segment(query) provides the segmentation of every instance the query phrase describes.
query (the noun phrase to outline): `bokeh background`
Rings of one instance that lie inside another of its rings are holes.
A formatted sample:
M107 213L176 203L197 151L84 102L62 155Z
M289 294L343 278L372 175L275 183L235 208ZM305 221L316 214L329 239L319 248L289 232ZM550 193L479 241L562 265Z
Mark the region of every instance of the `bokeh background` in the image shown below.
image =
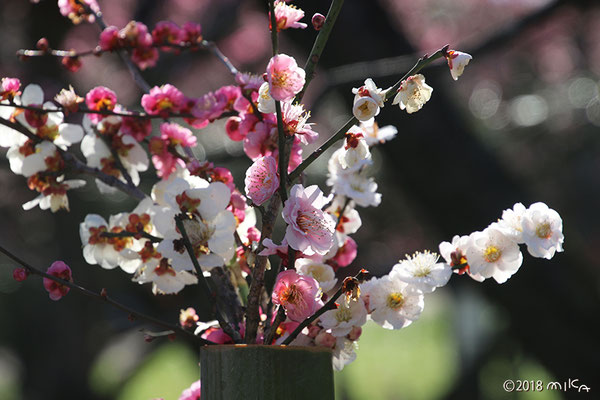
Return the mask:
M449 285L427 297L422 319L403 331L386 331L371 323L364 328L357 360L335 376L337 399L557 399L578 397L576 392L506 393L501 386L506 379L561 381L578 379L596 392L600 389L600 265L598 261L600 184L600 6L593 1L503 0L347 0L305 100L324 139L350 117L353 88L369 76L385 88L411 67L419 56L447 44L474 55L461 80L454 82L443 62L424 70L428 84L434 87L433 97L423 110L411 116L389 104L380 114L379 124L398 126L398 138L374 152L374 173L384 198L381 207L361 210L364 225L354 237L359 245L358 259L341 273L350 274L362 267L382 276L406 253L427 249L436 250L439 242L486 227L516 202L543 201L563 215L566 251L548 262L525 255L520 272L503 285L454 276ZM13 263L0 256L0 399L174 399L199 376L197 348L183 341L145 343L139 331L143 324L129 322L124 314L75 293L53 303L35 276L20 285L11 278ZM20 205L34 197L23 178L10 172L6 158L0 156L0 243L41 269L60 258L72 266L76 282L95 290L107 288L111 296L144 312L175 322L180 309L195 304L195 290L185 290L178 296L153 297L148 286L133 284L125 273L85 264L77 228L87 213L112 214L133 209L135 203L121 195L101 199L93 183L70 193L71 212L23 211ZM83 68L75 75L64 70L54 58L39 58L21 62L14 55L19 48L33 48L40 37L47 37L52 47L83 50L95 47L99 31L96 25L73 26L59 14L56 1L1 0L0 5L0 76L19 77L24 84L35 82L45 87L47 99L71 83L81 95L98 84L115 88L120 102L138 109L141 93L116 55L85 59ZM265 0L99 0L107 23L122 27L132 18L152 26L160 20L201 22L205 38L215 41L239 69L262 74L270 54ZM143 73L152 86L171 82L192 97L233 82L227 71L209 54L197 52L162 57L157 67ZM201 145L195 153L233 171L239 185L249 163L239 144L227 139L221 122L197 132ZM311 29L283 32L280 49L304 63L317 32ZM328 0L300 0L295 3L307 12L306 23L314 12L327 13ZM308 169L308 183L324 183L327 155ZM149 173L141 186L147 191L153 182Z

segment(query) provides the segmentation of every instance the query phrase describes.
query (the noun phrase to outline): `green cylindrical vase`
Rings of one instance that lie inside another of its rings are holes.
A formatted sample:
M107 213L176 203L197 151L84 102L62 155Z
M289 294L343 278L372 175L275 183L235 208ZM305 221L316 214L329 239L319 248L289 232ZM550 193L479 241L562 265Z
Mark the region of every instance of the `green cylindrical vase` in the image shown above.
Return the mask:
M331 350L319 347L244 345L217 345L202 347L200 352L202 400L334 400L334 386Z

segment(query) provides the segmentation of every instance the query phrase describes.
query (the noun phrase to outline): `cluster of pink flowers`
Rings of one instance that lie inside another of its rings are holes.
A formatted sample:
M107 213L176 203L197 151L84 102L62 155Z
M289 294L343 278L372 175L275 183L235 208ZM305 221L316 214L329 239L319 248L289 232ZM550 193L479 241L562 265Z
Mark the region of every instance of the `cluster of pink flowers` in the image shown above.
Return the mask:
M201 27L199 24L188 22L181 27L174 23L169 21L160 21L150 33L148 27L141 22L135 21L130 21L124 28L119 30L116 26L107 26L100 35L99 44L100 49L104 51L117 51L121 49L125 49L131 52L131 58L141 70L155 66L159 57L158 48L164 51L170 51L185 48L197 48L202 41Z
M157 171L157 176L167 179L171 173L175 171L177 165L185 166L184 162L174 154L175 146L196 147L196 138L189 129L183 127L175 123L163 123L160 127L161 136L150 138L149 149L152 156L152 161Z

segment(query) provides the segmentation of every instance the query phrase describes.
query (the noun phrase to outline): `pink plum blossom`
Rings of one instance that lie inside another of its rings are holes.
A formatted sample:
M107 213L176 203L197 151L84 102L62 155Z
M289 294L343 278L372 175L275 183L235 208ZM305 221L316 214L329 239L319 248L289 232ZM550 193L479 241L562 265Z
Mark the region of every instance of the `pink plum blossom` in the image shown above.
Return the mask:
M115 26L108 26L101 32L99 40L99 44L100 48L104 51L112 51L121 47L119 36L119 29Z
M160 87L154 87L151 89L149 94L143 94L141 101L141 105L148 114L153 115L175 113L179 112L185 101L185 97L182 92L172 85L167 84Z
M152 124L150 119L141 118L133 117L122 117L121 131L125 134L134 137L136 141L140 142L151 134L152 130Z
M119 37L122 46L126 47L137 48L147 48L151 47L153 43L151 34L149 33L148 28L144 23L136 21L130 21L124 28L119 31Z
M345 267L349 265L353 262L357 255L357 244L351 237L347 236L344 242L338 249L334 257L327 261L333 267L336 272L340 268Z
M279 273L273 290L272 299L273 303L283 306L286 311L288 318L294 321L301 322L315 313L321 303L318 298L319 292L319 285L317 281L310 276L306 276L300 275L293 270L287 270Z
M331 199L323 195L323 193L317 185L310 186L306 188L299 184L295 184L291 189L289 198L285 203L282 214L285 221L288 224L285 237L291 247L302 252L307 255L319 254L324 255L332 248L334 240L335 221L331 215L323 211L322 207L330 201Z
M187 43L196 44L202 41L202 34L201 25L196 23L190 22L186 22L183 26L180 31L180 36L179 41Z
M180 39L181 35L181 30L178 25L170 21L159 21L155 26L151 33L154 45L158 45L169 44L175 45L179 44ZM166 46L161 48L161 50L167 51L172 49L170 47Z
M197 140L196 138L190 130L181 126L181 125L174 123L163 123L160 127L161 135L161 139L168 141L171 146L180 145L190 147L196 146Z
M136 47L132 53L131 60L142 70L155 66L158 60L159 56L158 49L151 47Z
M184 390L179 398L179 400L200 400L201 396L201 381L199 380L195 382L194 382L190 387Z
M85 97L86 105L90 110L101 111L112 111L115 107L117 103L117 98L115 92L108 88L103 86L98 86L88 92ZM106 116L99 114L88 114L89 119L96 124Z
M284 103L282 105L282 117L286 134L290 136L295 135L298 137L303 144L313 143L318 137L318 133L311 129L311 124L306 122L310 116L310 112L305 112L303 105L300 104Z
M0 92L0 101L8 99L11 100L16 96L22 94L19 90L21 85L19 78L10 78L4 77L6 78L2 78Z
M175 171L177 165L185 166L183 162L168 150L177 145L192 147L196 146L196 138L189 129L183 127L175 123L163 123L160 128L161 132L160 138L153 138L150 140L149 149L152 156L152 161L157 171L157 175L167 180L171 173Z
M43 284L45 288L48 292L51 299L56 301L67 294L70 290L70 288L64 285L58 283L48 278L43 278ZM64 280L69 282L73 282L71 270L68 265L61 261L56 261L48 268L47 273L53 276Z
M245 186L246 195L257 205L261 205L268 200L279 187L279 179L277 173L277 164L276 159L270 156L258 158L246 171Z
M305 71L298 66L294 58L284 54L279 54L271 58L267 68L267 80L270 86L270 94L274 100L287 102L293 99L297 93L301 91L305 83Z
M275 14L277 31L279 31L290 28L298 28L303 29L307 27L307 24L298 21L304 17L304 11L300 9L293 5L288 5L281 1L277 1L275 5Z

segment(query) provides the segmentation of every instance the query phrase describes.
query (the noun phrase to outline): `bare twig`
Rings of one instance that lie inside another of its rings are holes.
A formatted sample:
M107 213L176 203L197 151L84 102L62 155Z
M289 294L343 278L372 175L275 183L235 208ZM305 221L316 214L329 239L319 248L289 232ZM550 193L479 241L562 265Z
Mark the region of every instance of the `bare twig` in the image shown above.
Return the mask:
M96 300L107 303L112 306L128 313L138 319L147 321L153 324L164 328L191 339L203 345L210 345L214 343L195 335L191 332L183 329L177 325L168 323L137 311L114 300L103 292L97 293L73 283L56 277L34 267L19 258L0 245L0 251L8 257L24 268L30 273L49 279L59 284L66 286L87 296Z

